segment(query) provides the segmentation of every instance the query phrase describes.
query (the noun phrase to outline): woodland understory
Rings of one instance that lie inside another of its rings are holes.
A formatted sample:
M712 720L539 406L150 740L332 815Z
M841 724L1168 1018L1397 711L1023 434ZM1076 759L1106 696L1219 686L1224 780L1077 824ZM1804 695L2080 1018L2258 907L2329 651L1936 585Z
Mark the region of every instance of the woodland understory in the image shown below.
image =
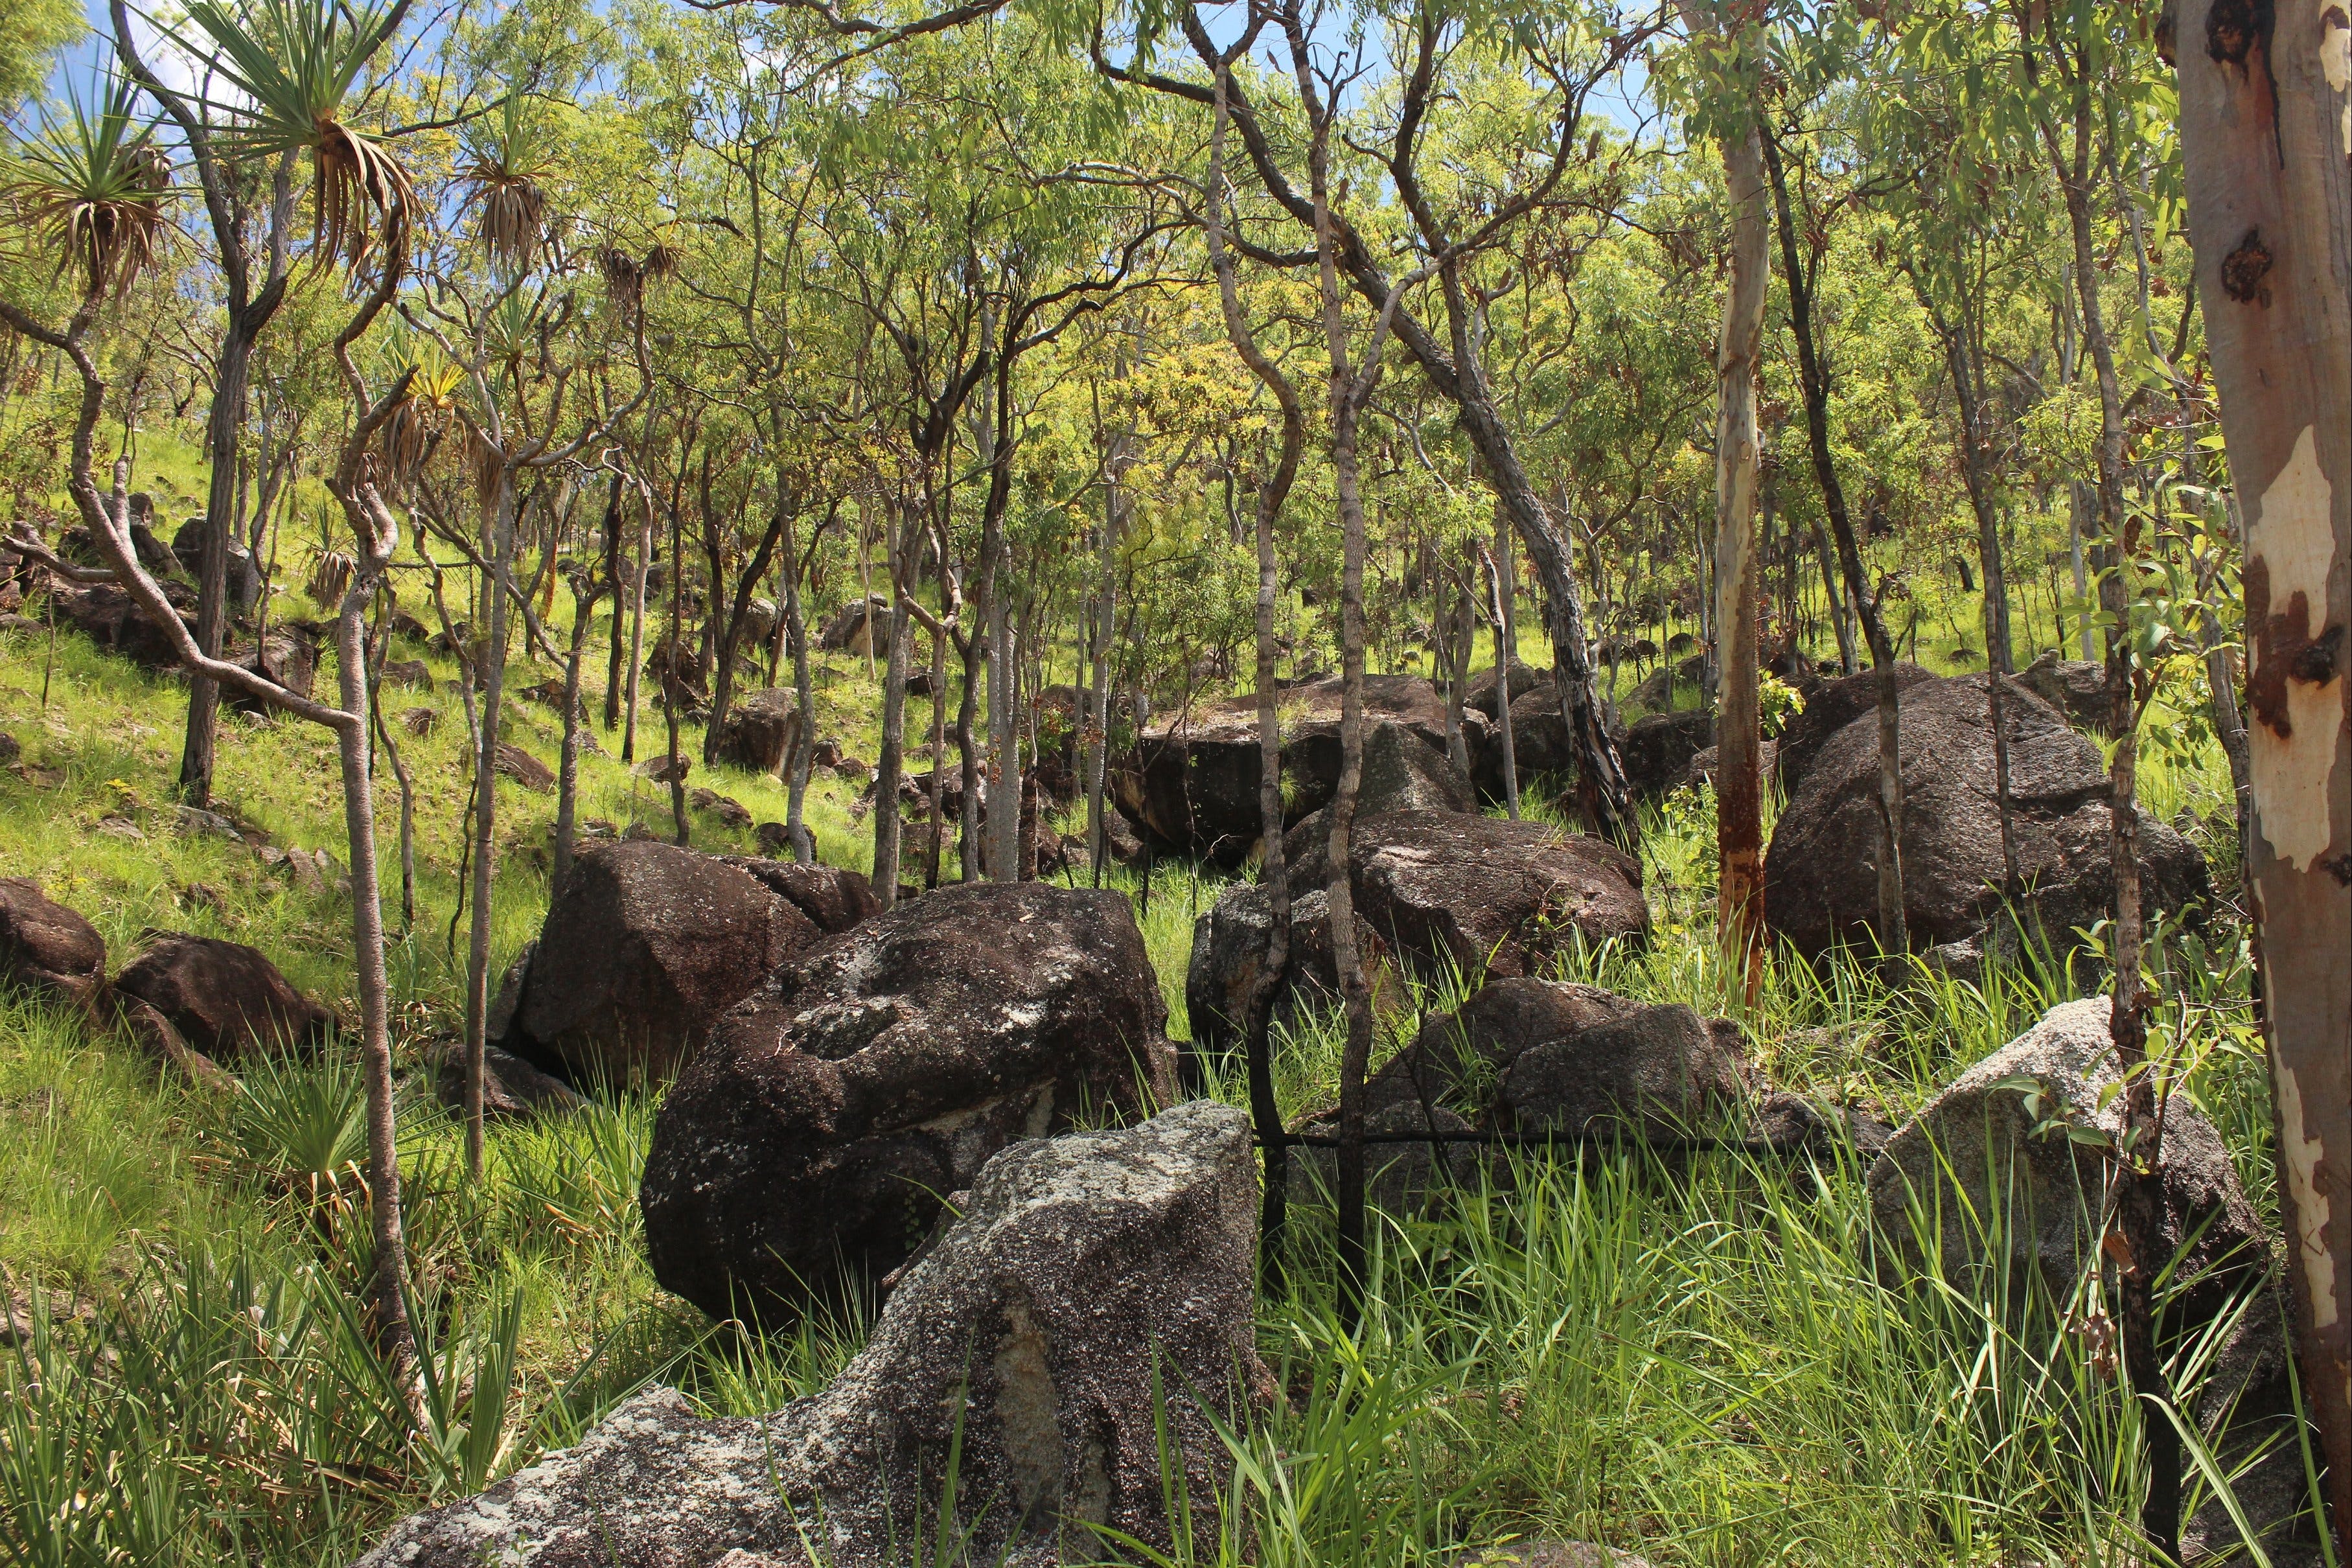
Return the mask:
M1237 882L1272 889L1271 962L1194 1089L1248 1111L1263 1143L1328 1126L1330 1178L1266 1233L1256 1326L1281 1395L1232 1432L1229 1528L1171 1563L1501 1564L1516 1542L1590 1542L1664 1564L2270 1562L2232 1488L2256 1461L2210 1397L2251 1299L2191 1335L2160 1235L2168 1106L2201 1112L2270 1235L2311 1553L2335 1568L2352 1519L2352 26L2335 0L1732 3L957 5L198 0L155 11L19 0L0 34L0 872L88 918L117 963L174 931L246 943L332 1016L323 1049L190 1065L110 1011L24 984L0 999L0 1564L344 1563L408 1513L482 1490L658 1382L712 1414L759 1415L825 1386L866 1338L860 1309L717 1322L655 1282L636 1198L666 1086L604 1085L565 1116L485 1114L499 986L591 846L640 838L860 872L885 910L965 881L1042 880L1125 894L1181 1044L1196 921ZM1891 1262L1850 1142L1790 1158L1738 1137L1507 1143L1448 1201L1391 1213L1367 1198L1366 1083L1487 978L1477 965L1386 980L1350 913L1372 680L1423 680L1476 809L1608 843L1639 861L1645 938L1548 948L1537 974L1738 1022L1759 1079L1855 1125L1895 1124L2063 1002L2109 997L2118 1129L2082 1157L2106 1172L2098 1235L2070 1292L1968 1287ZM2103 908L2053 948L1950 952L1908 925L1901 681L1984 676L2006 902L2024 906L2003 702L2053 702L2096 749ZM1801 956L1765 902L1779 741L1832 687L1873 736L1865 939ZM1136 803L1150 757L1213 717L1257 738L1247 847L1190 839ZM1323 895L1334 991L1280 1012L1293 902ZM2201 855L2210 894L2187 912L2142 893L2150 823ZM1643 776L1636 736L1705 713L1706 765ZM1304 764L1310 692L1329 694L1328 777ZM1303 796L1319 790L1310 858L1328 884L1292 877Z

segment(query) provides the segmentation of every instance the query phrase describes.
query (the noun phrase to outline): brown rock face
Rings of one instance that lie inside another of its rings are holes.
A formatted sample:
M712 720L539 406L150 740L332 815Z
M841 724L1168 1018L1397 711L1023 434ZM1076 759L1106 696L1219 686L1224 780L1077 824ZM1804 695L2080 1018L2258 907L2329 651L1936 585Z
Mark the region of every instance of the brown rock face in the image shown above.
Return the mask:
M1360 818L1351 838L1352 881L1358 910L1403 966L1432 979L1450 967L1497 978L1529 973L1543 959L1580 938L1588 942L1646 941L1650 924L1637 859L1597 838L1561 831L1547 823L1419 810ZM1300 844L1293 886L1311 886L1327 876L1321 843Z
M800 726L796 695L790 689L768 689L739 696L731 701L721 729L718 752L719 761L761 773L775 773L781 769Z
M332 1015L297 991L268 958L252 947L216 939L167 932L115 978L115 990L148 1004L200 1053L225 1060L254 1049L298 1049L318 1046L333 1026Z
M1651 716L1638 720L1617 740L1628 783L1635 793L1654 797L1663 795L1684 784L1694 758L1715 743L1714 714L1712 709L1695 709Z
M1189 711L1149 731L1111 767L1108 786L1122 810L1160 845L1234 865L1244 858L1261 832L1256 699L1246 696L1195 704ZM1324 805L1337 787L1342 681L1335 676L1291 687L1280 693L1284 772L1290 784L1286 809L1291 823ZM1415 676L1387 675L1364 678L1367 723L1396 725L1433 749L1444 764L1446 708L1433 684Z
M820 936L817 927L791 902L735 865L686 848L653 841L625 841L585 847L548 914L521 995L509 1047L543 1068L577 1080L600 1077L652 1081L674 1075L698 1047L719 1016Z
M853 1298L876 1288L908 1260L950 1194L969 1185L982 1163L1008 1143L1086 1119L1126 1115L1174 1098L1173 1053L1164 1037L1165 1003L1124 896L1038 883L946 886L876 917L803 954L723 1020L663 1104L640 1193L656 1278L717 1317L794 1310L814 1297Z
M105 984L106 949L102 936L75 910L51 901L30 878L0 878L0 980L58 996L86 1009L94 1005Z
M939 1524L952 1447L956 1452L953 1561L1031 1568L1100 1558L1099 1525L1169 1554L1182 1523L1170 1518L1154 1390L1163 1394L1167 1456L1198 1533L1174 1555L1213 1551L1228 1454L1211 1421L1239 1422L1274 1393L1254 1340L1256 1172L1245 1118L1231 1108L1193 1101L1129 1130L1018 1143L990 1159L958 1201L959 1215L895 1291L865 1348L829 1388L760 1419L699 1419L675 1391L657 1387L619 1406L581 1441L472 1498L404 1520L362 1563L363 1568L604 1568L629 1565L810 1564L813 1543L827 1568L898 1568Z
M724 863L742 870L793 904L824 933L834 934L846 931L882 910L866 877L856 871L816 864L804 865L786 860L730 856L719 858Z
M1802 785L1805 774L1831 740L1857 719L1876 712L1878 674L1866 669L1854 675L1824 681L1806 696L1804 708L1787 721L1780 735L1776 766L1780 785L1792 800ZM1938 678L1916 664L1897 664L1895 675L1899 689Z
M1903 689L1900 703L1905 810L1902 837L1906 918L1913 944L1924 947L1971 939L2000 911L2003 869L1985 675L1921 679ZM1798 781L1775 829L1767 858L1767 915L1774 930L1809 958L1841 942L1868 942L1876 913L1877 736L1874 701L1792 766L1790 738L1780 748L1781 777ZM2060 947L2113 909L2108 787L2098 751L2048 704L2014 684L2004 689L2012 813L2028 923ZM2149 911L2177 911L2209 896L2203 857L2179 835L2142 813L2139 832L2145 899ZM1858 677L1824 686L1855 691Z

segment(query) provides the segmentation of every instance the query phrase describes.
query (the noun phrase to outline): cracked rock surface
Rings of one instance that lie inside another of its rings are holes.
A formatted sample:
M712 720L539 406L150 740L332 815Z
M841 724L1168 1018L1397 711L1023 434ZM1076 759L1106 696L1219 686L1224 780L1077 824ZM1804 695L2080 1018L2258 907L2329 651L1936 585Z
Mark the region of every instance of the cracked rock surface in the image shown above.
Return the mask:
M814 1299L857 1300L902 1268L934 1227L947 1195L970 1186L984 1162L1009 1143L1088 1121L1129 1120L1176 1099L1165 1002L1124 895L1032 883L941 887L801 953L722 1019L660 1109L640 1194L649 1255L659 1282L717 1317L788 1315Z
M484 1562L546 1568L712 1568L723 1563L882 1568L936 1539L951 1444L960 1450L955 1468L956 1524L974 1560L1038 1567L1101 1554L1097 1525L1167 1547L1171 1533L1153 1389L1163 1390L1170 1472L1182 1475L1197 1529L1212 1531L1224 1451L1209 1421L1271 1398L1273 1383L1255 1352L1253 1309L1257 1184L1246 1119L1233 1108L1196 1100L1128 1130L1016 1143L988 1161L944 1236L909 1268L866 1346L828 1389L761 1418L705 1419L675 1390L655 1387L619 1406L583 1439L471 1499L410 1518L361 1562L361 1568L471 1568Z

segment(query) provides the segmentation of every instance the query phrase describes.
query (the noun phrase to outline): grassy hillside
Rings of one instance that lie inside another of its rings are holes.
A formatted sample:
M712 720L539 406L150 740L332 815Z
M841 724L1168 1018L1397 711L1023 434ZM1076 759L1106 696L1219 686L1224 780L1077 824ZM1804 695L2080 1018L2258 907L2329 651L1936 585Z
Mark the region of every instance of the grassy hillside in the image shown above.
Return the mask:
M859 1341L856 1322L814 1321L779 1340L709 1325L652 1283L633 1202L656 1106L623 1097L562 1121L493 1130L488 1180L462 1180L457 1126L437 1108L422 1061L454 1028L461 986L449 931L466 787L460 706L438 661L435 693L387 692L387 715L436 709L429 735L396 731L417 784L418 922L394 947L404 1166L420 1310L433 1360L420 1431L383 1378L352 1302L366 1265L357 1077L345 1057L248 1072L241 1092L215 1098L158 1075L134 1050L21 998L0 1002L0 1259L17 1322L0 1370L0 1560L35 1563L295 1564L341 1561L396 1514L478 1484L560 1443L647 1378L677 1383L714 1411L761 1411L823 1381ZM1667 1156L1628 1151L1513 1159L1451 1215L1383 1222L1373 1317L1355 1344L1331 1327L1327 1218L1304 1215L1294 1295L1263 1304L1263 1347L1296 1401L1242 1440L1263 1504L1234 1562L1420 1563L1517 1535L1553 1532L1637 1549L1659 1564L2112 1562L2126 1548L2139 1419L2079 1328L2089 1301L2020 1309L1879 1278L1857 1169L1795 1167L1729 1151ZM18 772L0 774L0 873L30 876L100 924L118 969L151 927L220 934L263 947L299 985L349 1011L345 907L239 843L184 827L171 803L184 691L63 636L0 632L0 725L22 748ZM1770 1077L1822 1100L1899 1114L2069 992L2064 978L1998 973L1979 988L1778 967L1750 1029ZM2238 931L2227 920L2161 953L2159 1026L2191 1064L2185 1086L2217 1119L2257 1204L2270 1208L2267 1110ZM1640 997L1721 1006L1711 942L1711 809L1687 795L1652 814L1644 855L1660 937L1648 952L1585 954L1563 971ZM320 731L233 718L224 725L219 802L280 847L341 849L331 749ZM498 962L536 930L552 800L502 782ZM1178 1031L1192 918L1214 887L1161 870L1143 925ZM2195 824L2226 801L2227 777L2211 751L2178 740L2151 757L2150 806ZM667 827L667 792L601 755L583 761L583 815ZM861 663L844 658L821 678L822 726L870 759L872 703ZM1282 1093L1294 1112L1329 1100L1338 1045L1328 1023L1284 1042ZM867 863L851 785L827 780L810 805L824 859ZM775 781L698 767L694 778L780 821ZM525 701L509 734L552 763L556 716ZM398 888L390 779L380 796L388 889ZM696 844L748 849L749 837L701 816Z

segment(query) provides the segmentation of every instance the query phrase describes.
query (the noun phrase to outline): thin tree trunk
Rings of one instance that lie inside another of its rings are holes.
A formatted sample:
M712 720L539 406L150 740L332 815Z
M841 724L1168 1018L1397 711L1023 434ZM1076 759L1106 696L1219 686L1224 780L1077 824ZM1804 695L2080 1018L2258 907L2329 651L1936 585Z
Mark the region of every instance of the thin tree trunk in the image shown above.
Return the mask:
M247 323L247 312L232 300L228 323L215 366L213 400L207 418L206 445L210 468L198 576L198 604L194 634L198 648L208 659L221 657L228 615L228 551L236 503L237 451L244 417L250 358L259 322ZM218 687L211 679L191 674L188 713L179 782L182 794L193 806L209 806L215 764Z
M912 567L908 558L920 536L915 518L908 519L902 542L892 530L893 549L888 566L893 590L889 641L884 672L884 708L873 808L875 813L874 890L884 908L895 906L898 891L901 827L898 791L903 773L904 731L909 616L908 598Z
M1752 126L1744 136L1725 142L1723 154L1733 223L1731 273L1717 349L1716 596L1718 660L1716 786L1719 868L1717 937L1726 966L1738 977L1746 1008L1754 1009L1762 989L1765 933L1757 625L1759 591L1754 514L1760 464L1754 384L1769 283L1768 226L1759 134Z
M625 689L623 742L620 760L625 763L634 763L642 661L646 587L654 531L651 492L640 483L639 493L641 521L633 584L627 658L625 675ZM674 574L677 563L673 559L668 567Z
M2179 24L2179 58L2180 126L2198 284L2231 475L2243 521L2248 766L2252 800L2248 869L2258 928L2280 1193L2301 1386L2320 1439L2339 1561L2352 1559L2352 184L2346 181L2347 37L2342 10L2284 9L2253 26L2230 25L2210 0L2186 0Z
M1228 336L1239 356L1275 398L1282 417L1281 447L1274 471L1260 485L1256 499L1255 531L1258 580L1255 618L1256 710L1259 742L1262 879L1269 896L1269 931L1266 953L1250 992L1244 1022L1247 1079L1253 1121L1264 1152L1265 1168L1260 1231L1260 1288L1272 1299L1284 1295L1283 1232L1286 1225L1289 1148L1274 1085L1271 1034L1273 1004L1287 973L1290 939L1290 894L1284 850L1285 812L1281 791L1281 743L1276 686L1276 612L1280 591L1275 531L1297 475L1306 436L1303 410L1294 385L1257 344L1240 299L1234 259L1224 242L1224 169L1231 61L1248 46L1246 39L1218 59L1213 79L1214 108L1205 230Z
M924 885L927 890L938 888L943 865L945 826L944 809L944 758L946 736L946 637L943 631L933 631L929 668L931 712L929 733L931 758L927 792L929 826L924 861Z
M2022 890L2013 813L2005 689L2013 665L2001 544L1985 465L1989 447L1975 356L1969 348L1964 322L1947 322L1931 310L1929 318L1944 342L1960 416L1963 477L1977 522L1982 578L1982 627L1986 644L1987 709L1993 749L1996 805L2003 863L2003 900L2014 900Z
M804 822L804 805L813 765L815 718L806 625L800 592L803 563L788 522L785 542L785 577L783 586L783 616L793 663L797 710L801 718L799 745L789 763L787 835L796 862L813 866L816 859L814 839Z
M1086 755L1086 785L1087 793L1087 831L1095 882L1098 887L1107 844L1105 801L1109 718L1110 654L1116 633L1116 568L1119 512L1107 501L1101 531L1096 595L1097 620Z
M1828 418L1829 387L1814 338L1812 274L1801 259L1791 205L1777 142L1767 128L1759 144L1773 198L1808 429L1810 455L1835 539L1849 602L1861 626L1876 673L1879 778L1875 802L1879 828L1877 850L1877 938L1885 952L1897 955L1908 950L1908 931L1901 858L1904 813L1900 750L1899 687L1895 647L1887 637L1878 599L1867 578L1831 448Z
M1495 662L1498 735L1507 812L1511 821L1520 819L1521 799L1516 763L1515 724L1511 710L1511 676L1516 661L1516 574L1508 518L1499 504L1496 510L1495 553L1487 562L1495 594Z
M369 684L371 716L383 753L390 763L399 794L399 857L401 874L401 934L404 940L415 929L415 874L414 793L411 778L382 711L380 682L372 679ZM383 646L388 644L388 632L378 648L379 667Z
M355 581L346 593L337 627L340 694L348 722L337 727L349 851L356 977L362 1020L362 1059L368 1125L371 1229L375 1256L373 1327L394 1366L404 1366L413 1355L413 1338L406 1310L406 1257L398 1163L387 978L365 715L370 711L362 614L373 585Z
M668 580L670 603L666 640L665 674L662 691L667 739L666 759L668 791L673 813L674 842L680 847L689 846L690 824L687 808L686 773L679 752L680 710L688 691L679 676L678 668L682 634L683 583L682 524L676 492L669 513L671 519Z
M493 494L485 499L485 552L491 567L485 607L487 633L481 669L476 672L482 692L476 759L476 795L466 1018L465 1150L468 1177L480 1178L484 1151L484 1079L496 849L496 765L500 735L510 563L516 538L513 473L501 462Z
M558 774L558 803L551 875L550 880L551 901L561 897L572 869L575 847L580 731L583 718L580 688L584 643L592 623L596 590L583 572L574 587L575 616L566 662L563 692L562 736Z
M2054 17L2042 22L2048 65L2065 89L2070 121L2064 128L2044 116L2037 125L2065 205L2084 343L2094 365L2102 409L2096 489L2102 537L2099 600L2108 621L2105 658L2111 731L2117 742L2111 772L2111 849L2116 891L2112 1034L2126 1079L2124 1122L2134 1147L2121 1197L2123 1233L2130 1256L2122 1264L2120 1327L2125 1365L2135 1394L2146 1404L2142 1418L2150 1476L2140 1519L2143 1533L2164 1558L2178 1558L2181 1462L2179 1436L2159 1408L2172 1397L2155 1336L2154 1280L2162 1258L2163 1178L2155 1163L2162 1128L2147 1061L2144 1006L2139 978L2143 939L2136 800L2137 716L2129 623L2136 551L2123 500L2124 416L2117 373L2098 294L2099 268L2089 199L2095 104L2088 50L2069 51Z

